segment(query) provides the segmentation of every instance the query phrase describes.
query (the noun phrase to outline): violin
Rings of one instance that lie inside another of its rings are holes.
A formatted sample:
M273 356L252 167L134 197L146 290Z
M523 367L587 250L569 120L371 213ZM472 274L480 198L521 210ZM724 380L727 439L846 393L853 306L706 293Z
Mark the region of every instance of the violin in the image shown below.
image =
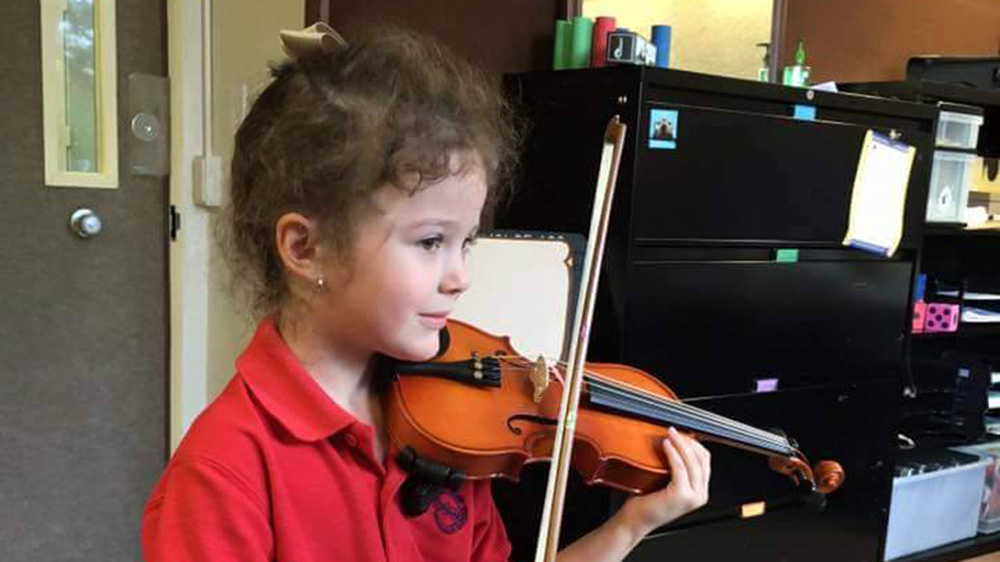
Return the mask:
M811 468L802 453L786 438L683 403L666 385L643 371L623 365L587 362L585 358L610 213L627 128L618 115L610 118L604 133L588 239L567 362L550 366L542 357L532 362L517 353L508 340L453 320L443 329L440 354L431 362L398 364L382 402L389 434L401 452L399 460L403 468L429 482L408 487L407 497L425 498L410 505L414 514L426 508L427 486L445 484L455 487L465 478L507 477L515 480L526 463L551 459L535 562L555 562L569 470L571 466L590 484L598 483L640 494L666 485L671 473L659 451L668 427L675 426L703 440L714 441L764 455L772 469L789 477L810 494L806 497L818 506L844 481L844 471L836 462L824 461Z
M504 477L516 481L524 464L550 460L564 382L564 366L526 358L515 352L508 337L499 337L462 322L451 319L442 332L442 351L430 362L396 362L394 375L382 399L390 437L400 449L408 447L420 458L444 465L468 478ZM572 465L587 484L601 484L632 493L642 494L666 486L671 475L660 446L671 425L699 439L736 447L767 457L770 468L790 478L805 491L825 495L839 488L845 477L842 467L834 461L820 461L813 467L787 437L760 429L681 402L665 383L641 370L621 364L585 362L584 381L576 421Z

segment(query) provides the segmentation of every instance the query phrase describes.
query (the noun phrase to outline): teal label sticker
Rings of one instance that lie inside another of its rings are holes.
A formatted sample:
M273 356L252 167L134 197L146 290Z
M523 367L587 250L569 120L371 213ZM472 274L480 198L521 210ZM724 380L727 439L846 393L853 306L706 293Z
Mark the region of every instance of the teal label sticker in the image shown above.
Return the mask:
M799 249L782 249L780 248L776 250L775 261L781 263L796 263L799 259Z
M816 119L816 106L800 105L795 105L793 115L795 119L813 121Z
M676 149L676 145L678 136L678 111L672 110L652 109L650 115L649 148L660 149Z

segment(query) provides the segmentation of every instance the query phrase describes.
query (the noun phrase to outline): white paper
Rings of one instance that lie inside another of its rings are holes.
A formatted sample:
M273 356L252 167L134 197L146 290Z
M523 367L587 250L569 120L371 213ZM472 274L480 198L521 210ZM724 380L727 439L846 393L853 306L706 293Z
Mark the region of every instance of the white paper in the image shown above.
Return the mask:
M994 391L989 391L988 396L988 409L995 409L1000 408L1000 392Z
M961 321L965 323L1000 323L1000 312L973 307L963 307L961 314Z
M839 91L837 86L835 82L831 81L820 83L810 87L810 89L814 90L830 92L834 92L835 93Z
M1000 300L1000 294L970 292L966 292L963 296L963 300L969 301L978 300L983 301ZM956 290L949 290L947 291L937 291L937 295L948 297L958 298L960 292Z
M849 225L843 244L849 246L887 256L893 256L902 236L905 203L911 168L916 149L869 130L864 140L851 199Z

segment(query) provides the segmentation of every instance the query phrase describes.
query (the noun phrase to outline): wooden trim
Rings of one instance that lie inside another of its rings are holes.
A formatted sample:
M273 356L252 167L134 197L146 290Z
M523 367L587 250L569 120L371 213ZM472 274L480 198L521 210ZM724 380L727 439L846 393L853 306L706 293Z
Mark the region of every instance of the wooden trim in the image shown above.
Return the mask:
M792 64L798 38L805 38L812 81L863 82L899 80L905 79L908 58L920 54L932 54L945 56L995 53L997 49L1000 20L1000 3L993 1L942 2L938 0L843 0L836 2L819 2L811 0L786 0L787 8L783 41L779 49L784 64Z
M306 0L305 3L304 18L303 22L304 26L309 26L308 22L313 19L317 16L319 12L318 5L318 0Z
M330 0L306 0L304 27L319 21L330 23Z
M305 9L305 18L304 25L307 26L318 21L330 23L330 0L306 0ZM583 13L582 6L582 0L558 0L558 14L560 19L566 19L570 20L574 17ZM784 0L774 0L778 3L784 4Z
M784 48L783 44L786 25L787 7L787 0L773 0L772 20L770 45L769 49L770 53L768 69L769 75L769 81L773 83L781 83L781 77L778 75L782 67L781 58Z
M64 66L64 37L61 24L66 2L43 2L41 13L41 46L43 101L44 185L60 187L114 189L119 187L118 101L117 72L116 7L114 0L100 0L93 3L93 31L95 39L94 53L96 69L94 78L95 114L95 126L96 172L76 172L68 170L66 148L70 142L68 130L66 70Z
M172 0L167 2L168 66L170 70L171 172L169 179L170 201L183 216L183 235L169 245L169 417L170 453L174 451L187 430L208 403L208 361L210 337L208 327L209 290L212 286L208 258L212 237L210 219L213 212L193 204L193 160L202 154L204 143L203 63L206 52L204 43L202 0Z
M309 16L321 14L322 3L329 6L329 16L324 20L343 33L349 34L355 26L384 21L401 24L436 37L456 52L486 69L497 74L550 69L555 20L578 14L581 0L512 0L483 4L459 0L430 0L422 2L400 2L396 0L306 0Z
M561 19L572 20L575 16L583 14L582 5L582 0L560 0L558 10L559 18Z

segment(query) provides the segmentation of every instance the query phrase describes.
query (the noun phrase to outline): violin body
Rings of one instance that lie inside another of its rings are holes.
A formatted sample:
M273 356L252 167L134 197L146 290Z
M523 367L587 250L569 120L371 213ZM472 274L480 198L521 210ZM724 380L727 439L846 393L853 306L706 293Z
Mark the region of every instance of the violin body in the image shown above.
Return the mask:
M524 464L551 459L563 385L557 369L518 355L506 337L498 337L458 321L448 321L445 350L430 363L401 365L382 399L390 437L399 447L409 446L421 457L463 471L468 478L504 477L516 481ZM660 408L684 413L697 410L682 404L671 390L658 379L638 369L618 364L587 363L585 367L590 379L582 397L575 425L572 466L588 484L602 484L633 493L643 493L664 487L671 477L661 445L671 424L702 438L753 450L757 448L707 426L693 429L656 418ZM817 490L812 473L796 450L758 451L769 456L772 468L800 482L809 480ZM843 481L843 470L828 461L820 478L820 493L834 490ZM707 413L696 414L712 423L723 418ZM754 438L766 433L755 429ZM637 400L638 407L627 406Z

